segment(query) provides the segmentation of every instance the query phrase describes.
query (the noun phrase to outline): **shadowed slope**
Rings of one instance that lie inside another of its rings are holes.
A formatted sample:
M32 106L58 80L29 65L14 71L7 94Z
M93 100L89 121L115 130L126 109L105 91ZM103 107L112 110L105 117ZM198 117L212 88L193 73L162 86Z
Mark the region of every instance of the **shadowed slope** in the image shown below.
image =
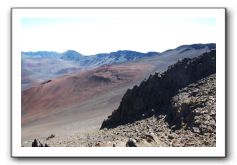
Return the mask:
M216 72L216 51L214 50L192 59L184 59L169 67L167 71L161 74L151 75L148 80L142 82L139 86L135 85L131 91L129 88L123 97L118 109L113 112L102 124L101 128L108 128L115 127L119 125L135 121L143 118L148 115L151 115L157 112L169 114L169 107L171 98L175 95L178 90L188 85L189 84L201 79L212 74Z

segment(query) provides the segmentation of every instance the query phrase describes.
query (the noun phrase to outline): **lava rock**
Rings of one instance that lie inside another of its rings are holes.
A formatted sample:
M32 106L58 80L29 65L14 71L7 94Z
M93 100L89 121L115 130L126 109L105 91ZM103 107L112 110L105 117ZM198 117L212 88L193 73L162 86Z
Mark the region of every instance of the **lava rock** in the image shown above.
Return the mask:
M181 61L178 61L176 64L169 66L168 70L161 74L150 75L148 79L143 81L139 86L135 85L132 89L128 89L123 97L118 109L113 112L108 118L109 119L104 120L101 126L101 129L106 128L113 128L123 124L129 123L146 118L150 117L151 113L149 110L159 108L156 113L161 113L170 114L169 109L171 100L174 95L181 89L186 87L191 84L216 72L216 52L217 51L213 50L204 54L192 59L185 58ZM187 117L186 113L190 111L190 106L196 106L192 103L196 100L193 100L190 93L190 97L186 96L186 101L182 103L180 108L182 109L181 113L175 113L179 111L173 111L173 117L177 116L177 119L176 119L180 126L185 126L180 119L182 117ZM188 120L193 120L192 115L190 115ZM197 90L193 91L194 95L197 95ZM204 95L207 92L209 91L204 91ZM186 92L189 93L189 91Z
M43 145L38 139L34 139L34 141L32 143L32 147L43 147Z
M137 147L136 140L131 138L130 137L126 143L126 147Z

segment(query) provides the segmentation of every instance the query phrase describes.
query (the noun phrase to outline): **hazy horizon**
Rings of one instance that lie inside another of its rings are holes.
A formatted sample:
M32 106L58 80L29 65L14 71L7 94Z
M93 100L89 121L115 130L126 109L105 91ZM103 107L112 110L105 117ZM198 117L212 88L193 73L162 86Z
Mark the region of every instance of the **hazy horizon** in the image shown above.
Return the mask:
M187 11L188 12L153 10L136 10L132 12L129 10L98 10L91 12L93 11L88 11L73 12L68 15L56 17L48 13L41 17L25 17L21 19L21 50L25 52L30 51L49 51L64 52L67 50L74 50L84 55L92 55L100 53L107 53L119 50L131 50L141 52L149 52L151 51L162 52L168 49L176 47L180 45L187 45L195 43L216 43L216 20L214 16L210 16L209 13L198 13Z
M61 53L61 54L68 51L75 51L81 54L81 55L88 56L99 54L108 54L113 52L124 51L132 51L142 53L146 53L153 52L162 53L168 50L178 48L180 46L186 45L201 44L217 44L215 43L189 43L191 44L176 45L178 46L167 49L163 51L153 51L153 50L145 52L142 52L135 50L128 49L126 50L121 49L108 52L100 52L93 54L88 55L86 54L82 54L80 51L76 50L69 49L59 52L60 51L50 50L42 50L30 51L32 50L26 51L20 51L23 52L54 52Z

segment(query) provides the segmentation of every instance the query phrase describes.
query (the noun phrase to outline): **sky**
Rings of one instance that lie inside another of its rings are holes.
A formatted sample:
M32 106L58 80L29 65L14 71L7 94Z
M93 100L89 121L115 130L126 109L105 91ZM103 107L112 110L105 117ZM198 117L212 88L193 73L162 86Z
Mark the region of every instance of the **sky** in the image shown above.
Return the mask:
M186 44L201 43L215 43L217 34L215 17L208 13L200 13L181 11L172 11L140 10L88 10L77 12L76 10L75 12L55 14L48 13L33 15L25 16L21 18L20 42L22 51L52 51L63 52L67 50L74 50L85 55L91 55L99 53L106 53L119 50L132 50L142 52L156 51L160 52Z

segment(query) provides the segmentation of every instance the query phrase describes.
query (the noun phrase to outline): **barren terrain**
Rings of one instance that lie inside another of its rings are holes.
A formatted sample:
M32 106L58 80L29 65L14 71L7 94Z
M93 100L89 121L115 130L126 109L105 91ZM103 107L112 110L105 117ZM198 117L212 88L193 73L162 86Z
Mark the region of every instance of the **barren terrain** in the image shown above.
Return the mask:
M216 135L215 119L216 113L215 108L216 104L215 95L215 87L216 75L213 74L180 90L172 99L174 102L173 107L182 111L186 111L187 107L177 107L177 105L186 104L190 108L194 108L191 112L195 117L192 126L187 128L186 122L183 124L180 129L174 129L173 124L166 120L167 115L154 115L151 117L131 123L121 125L115 128L99 130L98 128L90 129L82 131L76 131L70 135L53 134L56 137L46 139L52 134L48 133L48 136L40 137L38 139L42 144L46 144L52 147L127 147L129 140L138 147L181 147L185 146L200 147L214 147L216 144ZM23 146L31 146L33 139L22 143ZM187 104L188 99L190 104Z
M150 74L154 74L156 72L163 72L171 65L175 63L180 59L187 57L195 57L209 50L208 48L188 51L184 52L185 48L179 48L172 51L172 50L165 52L160 56L139 59L134 61L118 64L106 65L94 69L75 72L71 74L59 77L42 82L36 82L34 86L22 91L22 145L26 146L35 138L43 139L47 138L50 134L55 134L57 138L64 139L76 134L83 136L89 132L97 133L104 119L106 119L119 105L122 97L128 89L148 78ZM60 145L63 146L68 145L68 143Z
M36 87L23 91L22 96L22 140L47 135L51 132L56 132L60 134L69 134L75 131L86 130L92 128L99 127L104 118L112 112L118 105L123 95L128 88L132 87L134 83L141 81L152 69L151 66L142 64L136 65L121 64L119 65L107 66L77 74L66 76L52 80L52 81L43 83Z

